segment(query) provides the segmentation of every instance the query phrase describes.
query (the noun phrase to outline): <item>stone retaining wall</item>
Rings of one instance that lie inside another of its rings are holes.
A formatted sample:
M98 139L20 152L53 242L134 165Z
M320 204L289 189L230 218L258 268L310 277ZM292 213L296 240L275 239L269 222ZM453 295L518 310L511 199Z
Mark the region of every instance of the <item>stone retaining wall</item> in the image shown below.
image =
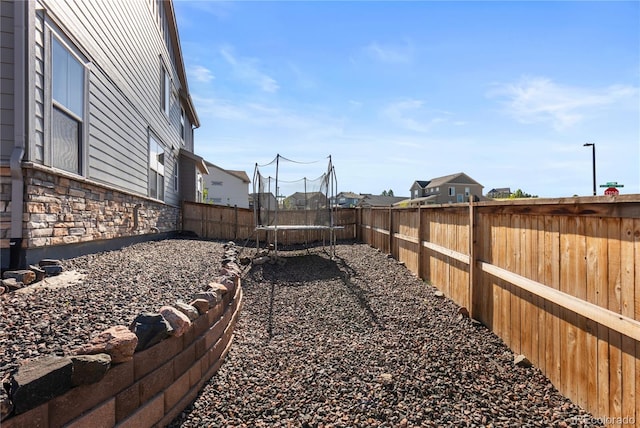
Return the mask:
M173 336L145 350L135 353L132 360L112 365L102 380L93 384L79 386L31 410L9 418L1 423L3 428L58 427L62 426L95 428L118 426L135 428L167 425L195 398L202 387L218 370L231 346L234 328L242 307L242 291L239 279L234 293L226 293L221 301L194 320L186 333L178 337Z

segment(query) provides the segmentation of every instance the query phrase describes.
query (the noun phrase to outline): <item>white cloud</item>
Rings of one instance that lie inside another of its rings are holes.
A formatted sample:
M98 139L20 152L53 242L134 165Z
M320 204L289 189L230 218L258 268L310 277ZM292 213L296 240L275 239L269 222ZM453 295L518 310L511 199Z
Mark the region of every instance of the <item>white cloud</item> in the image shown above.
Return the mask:
M196 9L196 13L201 14L205 13L213 16L218 19L226 19L230 17L232 12L235 7L234 3L229 1L215 0L207 0L205 1L193 1L185 2L192 8Z
M246 58L238 57L234 54L232 46L225 46L220 49L220 53L225 60L232 66L238 78L251 84L258 86L262 91L271 93L278 92L279 86L276 80L268 75L260 71L258 67L258 60L253 58Z
M446 121L444 117L432 117L434 113L424 108L424 102L420 100L409 99L392 103L385 107L382 112L382 115L396 125L406 130L424 133L429 131L433 125Z
M210 70L205 67L197 65L189 69L192 78L197 81L201 82L208 83L215 78Z
M521 123L532 123L549 122L557 131L572 127L594 113L596 109L611 106L638 96L638 87L615 85L603 88L584 88L558 84L547 78L541 77L526 77L515 83L498 85L486 94L490 97L496 97L503 98L507 113L511 115Z
M408 42L400 45L380 44L376 42L373 42L364 48L365 53L370 57L378 61L389 63L408 63L412 61L413 55L413 50L412 45Z
M307 138L314 136L333 136L342 133L343 127L342 120L316 111L310 111L305 115L293 110L256 102L239 102L218 98L193 96L197 112L203 119L207 118L209 122L224 123L228 126L237 127L236 123L230 123L234 121L241 122L242 129L248 131L273 132L292 133L296 135L303 135Z

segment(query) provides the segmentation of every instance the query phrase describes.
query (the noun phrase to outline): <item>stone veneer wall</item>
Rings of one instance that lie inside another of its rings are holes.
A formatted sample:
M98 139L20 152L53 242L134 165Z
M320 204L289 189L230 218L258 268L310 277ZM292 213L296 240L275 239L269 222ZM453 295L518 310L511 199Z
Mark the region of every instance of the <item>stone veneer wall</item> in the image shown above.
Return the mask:
M93 384L79 386L31 410L1 422L2 428L58 427L62 426L99 428L116 426L136 428L143 427L162 427L167 425L194 400L202 387L218 370L231 346L235 325L242 307L242 290L239 280L233 293L225 293L223 300L193 321L188 331L180 337L171 337L145 350L134 353L132 361L112 365L102 380Z
M81 243L98 240L126 237L159 232L178 231L180 224L180 207L170 206L159 201L124 191L114 189L91 180L83 179L73 175L51 170L35 164L28 164L24 169L25 193L23 248L30 249L59 245Z
M11 222L11 173L9 168L2 166L0 169L0 248L9 248L9 238Z

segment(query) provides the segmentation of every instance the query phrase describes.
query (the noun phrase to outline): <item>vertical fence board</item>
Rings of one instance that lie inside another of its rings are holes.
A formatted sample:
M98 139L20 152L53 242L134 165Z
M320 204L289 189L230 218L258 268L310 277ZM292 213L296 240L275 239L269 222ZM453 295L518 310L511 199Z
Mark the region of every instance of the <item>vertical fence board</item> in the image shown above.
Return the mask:
M545 301L547 328L546 358L545 365L548 371L550 379L554 385L560 386L560 330L559 307L552 302ZM544 220L545 224L545 274L546 284L555 289L559 289L560 269L559 261L560 259L560 249L559 228L557 220L551 216L545 216Z
M609 285L609 298L608 303L609 309L615 312L621 313L621 295L620 272L620 220L616 218L611 219L607 219L608 235L608 257ZM609 330L609 417L622 417L622 340L621 333Z
M506 261L506 269L515 273L520 274L520 255L522 251L520 238L521 222L520 224L521 216L517 215L513 215L509 220L507 241L508 257ZM521 311L521 289L509 285L510 302L510 309L511 321L509 326L510 330L511 345L511 349L517 354L521 353L521 321L520 317Z
M585 407L588 405L587 398L588 383L586 373L588 361L588 352L586 348L587 337L586 318L580 315L573 314L573 319L575 323L576 344L577 354L583 357L575 359L574 372L573 372L576 394L574 399L580 406ZM575 217L575 227L573 231L574 235L574 258L570 262L573 267L574 276L573 280L574 282L572 295L577 297L582 300L587 300L586 273L586 267L584 261L586 257L585 223L583 218Z
M545 348L547 341L547 335L550 334L547 330L547 323L546 319L547 315L546 308L546 302L544 298L537 296L535 298L538 310L536 329L538 335L538 339L535 346L537 349L537 366L545 373L547 373ZM546 284L545 271L545 264L544 260L545 254L545 239L544 216L535 216L535 226L536 244L535 249L538 259L536 265L536 280Z
M633 265L634 267L634 282L634 319L640 319L640 219L634 219L633 226L633 237L634 259ZM635 348L635 397L636 401L635 406L635 419L636 423L640 424L640 341L636 341Z
M521 293L522 300L521 313L521 326L522 330L521 337L521 347L520 352L525 355L537 365L537 355L534 356L534 343L537 343L537 329L532 327L537 319L537 315L534 303L534 297L532 293L523 290ZM534 246L534 236L532 224L535 219L533 216L523 216L521 224L521 232L522 236L521 243L521 253L526 256L520 258L520 272L526 277L533 280L537 280L537 276L532 269L537 265L537 250Z
M594 304L598 304L598 284L601 281L606 283L606 279L602 281L601 272L601 262L607 258L601 259L602 242L606 242L598 233L601 229L598 218L591 218L586 219L585 230L585 237L586 253L584 262L586 271L586 300ZM586 367L587 387L586 391L587 397L587 408L594 409L598 409L598 324L591 320L587 320L586 325L587 333L585 346L586 348Z
M634 219L621 219L621 233L620 240L621 248L620 252L621 258L621 314L634 318L635 310L635 286L634 263L635 259L634 250ZM635 417L635 404L636 398L635 383L635 379L640 373L636 373L635 366L635 340L626 336L622 336L622 416L628 418Z
M511 322L511 291L508 283L500 279L499 278L500 292L500 303L501 307L499 308L500 314L500 330L504 334L503 339L510 348L513 344L511 337L511 330L510 326ZM500 265L506 268L509 248L508 244L509 216L504 214L499 216L500 220L499 235L496 243L499 247L498 253Z
M597 245L595 249L595 258L597 261L596 280L596 304L605 308L609 309L609 280L608 257L609 252L608 243L608 225L606 220L600 219L596 233L597 241L592 244ZM598 343L597 354L598 375L597 380L598 399L597 412L598 416L610 416L609 410L610 406L609 397L610 388L609 377L609 367L610 363L609 352L609 329L605 326L599 324L597 332Z
M575 377L576 341L576 329L573 324L574 320L574 315L565 309L560 309L561 314L560 321L561 346L560 353L561 357L560 380L560 389L566 391L574 397L576 392ZM559 225L560 229L560 242L561 246L560 261L560 291L571 294L575 281L573 268L568 261L572 259L575 243L573 239L574 235L570 227L574 226L571 218L561 216Z

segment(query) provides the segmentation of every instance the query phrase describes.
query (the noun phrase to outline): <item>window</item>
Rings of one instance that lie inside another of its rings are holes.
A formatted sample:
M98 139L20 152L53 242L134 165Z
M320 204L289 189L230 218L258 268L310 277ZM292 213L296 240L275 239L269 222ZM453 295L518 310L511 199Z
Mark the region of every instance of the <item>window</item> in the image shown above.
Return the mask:
M177 160L174 167L174 176L173 174L174 182L174 191L178 192L179 188L179 163Z
M467 198L470 194L470 189L469 187L465 187L465 195Z
M180 126L181 126L180 130L182 142L183 146L185 141L186 138L185 131L186 131L185 126L185 112L183 108L181 108Z
M211 181L211 185L214 186L222 186L223 184L223 182L221 181Z
M164 181L165 171L164 166L165 156L163 148L155 137L150 134L149 139L149 196L160 200L164 200Z
M204 193L203 178L202 174L199 172L197 172L196 183L196 202L202 202Z
M458 194L457 197L457 202L460 203L464 202L464 198L462 194Z
M455 196L456 192L455 194L455 187L449 187L449 196Z
M51 89L52 103L51 126L51 166L70 172L80 174L82 166L81 164L85 102L85 67L72 52L67 49L60 40L53 36L51 50Z
M162 72L161 91L161 108L163 112L167 115L169 115L170 99L170 88L171 84L168 72L163 65L161 68Z

